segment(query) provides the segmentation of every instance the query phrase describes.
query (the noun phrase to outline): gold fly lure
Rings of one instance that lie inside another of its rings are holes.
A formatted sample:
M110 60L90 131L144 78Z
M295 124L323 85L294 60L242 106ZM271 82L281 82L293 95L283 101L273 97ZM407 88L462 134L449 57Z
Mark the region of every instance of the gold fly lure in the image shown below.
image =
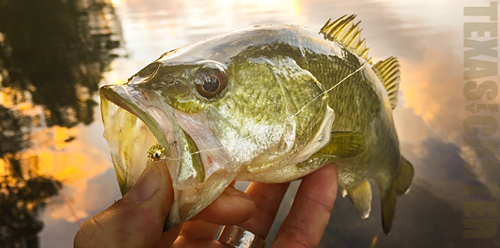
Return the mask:
M152 161L159 161L165 154L165 148L164 148L159 144L158 143L149 148L148 153L147 151L148 156L151 160Z

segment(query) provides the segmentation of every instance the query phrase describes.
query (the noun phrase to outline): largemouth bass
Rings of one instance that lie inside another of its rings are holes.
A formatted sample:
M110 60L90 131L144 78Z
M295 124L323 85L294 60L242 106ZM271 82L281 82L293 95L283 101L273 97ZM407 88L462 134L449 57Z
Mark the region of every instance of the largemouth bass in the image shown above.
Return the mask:
M171 227L188 220L215 200L232 181L237 180L270 183L286 182L298 179L329 163L337 164L339 175L338 181L344 195L348 196L363 218L368 218L371 206L372 192L368 180L373 179L381 194L383 230L389 234L395 214L396 196L404 194L410 186L414 173L412 165L400 155L399 143L392 116L392 109L396 106L399 83L399 63L393 56L372 65L364 39L360 39L359 22L355 24L353 15L328 22L319 30L292 25L261 25L235 31L167 52L133 76L124 85L107 85L100 89L102 116L105 128L104 135L108 143L121 193L125 194L134 184L145 167L147 159L162 161L168 166L172 179L175 196L166 226Z

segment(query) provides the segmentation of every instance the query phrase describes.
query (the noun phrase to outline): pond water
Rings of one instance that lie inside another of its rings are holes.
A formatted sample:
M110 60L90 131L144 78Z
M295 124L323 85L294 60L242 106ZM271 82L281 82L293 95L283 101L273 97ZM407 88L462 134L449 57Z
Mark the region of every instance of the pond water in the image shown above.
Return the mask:
M493 97L476 99L467 95L467 89L475 91L476 87L468 88L464 79L466 46L464 26L467 22L497 23L498 17L465 16L464 7L491 6L498 13L498 3L489 1L371 0L337 1L317 0L112 0L51 0L40 3L24 0L1 0L0 5L0 247L71 247L75 233L83 221L106 208L121 196L115 177L100 118L98 87L109 83L121 83L165 52L218 34L253 25L275 23L295 24L319 29L330 18L337 18L345 14L357 14L374 62L395 55L401 63L402 81L400 85L399 104L394 112L402 153L415 167L416 174L410 193L398 199L398 210L391 235L385 236L381 228L379 196L374 194L372 215L363 221L348 200L339 196L320 247L369 247L376 236L376 247L491 247L500 245L497 227L499 167L497 144L500 135L485 121L475 121L475 117L498 121L498 100L495 89L489 89ZM292 202L296 181L288 192L271 233L271 241ZM479 83L489 80L496 84L500 83L498 73L477 79ZM497 52L493 56L477 55L478 60L498 62ZM490 127L479 132L479 140L470 127ZM471 39L485 41L489 39L473 34Z

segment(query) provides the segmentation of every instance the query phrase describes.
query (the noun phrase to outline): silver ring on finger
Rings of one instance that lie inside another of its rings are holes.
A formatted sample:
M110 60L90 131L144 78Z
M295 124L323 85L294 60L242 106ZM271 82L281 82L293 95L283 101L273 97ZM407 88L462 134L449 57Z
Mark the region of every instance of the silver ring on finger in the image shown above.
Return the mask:
M265 248L265 241L253 233L238 226L232 225L227 225L229 226L224 226L218 238L219 242L235 248Z

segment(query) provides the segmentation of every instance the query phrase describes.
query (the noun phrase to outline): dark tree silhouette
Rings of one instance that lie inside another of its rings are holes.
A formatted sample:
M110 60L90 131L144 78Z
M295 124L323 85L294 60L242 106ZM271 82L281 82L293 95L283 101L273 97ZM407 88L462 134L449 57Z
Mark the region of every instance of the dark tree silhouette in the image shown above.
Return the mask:
M94 109L97 104L91 97L98 91L98 85L102 78L102 74L116 56L112 51L121 45L122 41L120 26L111 4L106 0L47 0L41 1L19 0L0 0L0 90L4 94L11 94L13 106L0 106L0 157L3 161L6 172L0 175L0 247L39 247L37 233L43 229L43 223L36 218L44 207L48 198L56 194L61 184L37 173L37 159L30 160L23 156L23 151L30 146L30 133L33 129L53 126L72 127L79 123L88 124L93 123ZM25 116L17 107L23 103L42 107L43 111L35 115ZM71 137L65 142L71 142L75 137Z
M98 84L102 78L102 73L107 70L110 63L117 55L111 51L120 46L122 37L113 7L103 0L86 1L78 0L67 1L59 0L35 1L23 0L0 0L0 32L4 38L0 40L0 71L5 70L9 73L3 73L1 85L5 87L11 87L29 92L34 103L44 106L48 126L57 125L65 127L71 127L79 123L90 124L93 120L93 110L97 103L90 98L98 89ZM104 16L111 16L109 22L97 22Z
M27 136L29 135L25 131L31 124L31 117L24 117L20 116L14 112L0 105L0 157L2 157L8 153L15 153L20 151L28 146Z
M51 196L56 194L57 190L50 178L40 176L31 178L26 180L20 175L19 160L11 160L10 162L15 176L4 176L0 178L0 247L39 247L39 243L37 233L41 231L43 227L43 223L36 218L45 205L45 200Z

